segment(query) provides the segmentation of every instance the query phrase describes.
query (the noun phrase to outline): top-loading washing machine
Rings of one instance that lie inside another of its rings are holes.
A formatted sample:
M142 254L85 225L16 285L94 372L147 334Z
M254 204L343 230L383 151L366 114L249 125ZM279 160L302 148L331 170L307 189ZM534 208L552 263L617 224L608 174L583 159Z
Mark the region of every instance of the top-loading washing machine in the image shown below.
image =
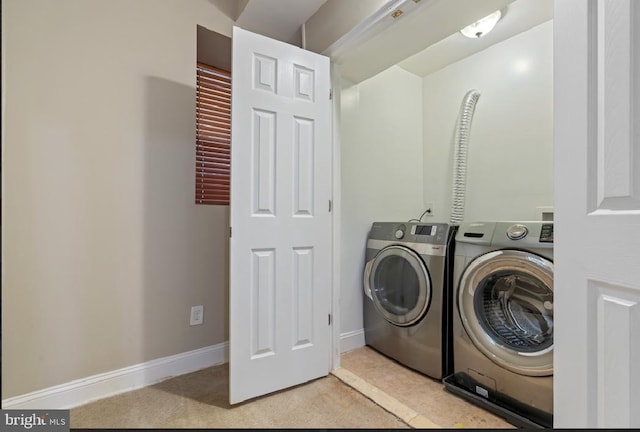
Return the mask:
M450 351L450 335L447 331L451 317L451 301L450 278L452 274L452 254L455 228L445 223L374 222L367 240L364 280L364 317L365 343L380 352L404 365L434 378L440 379L447 374L452 366Z
M553 310L554 299L553 274L553 222L482 222L462 224L456 236L456 247L454 267L455 300L453 324L453 341L454 373L444 380L448 389L501 415L518 426L552 426L553 412Z

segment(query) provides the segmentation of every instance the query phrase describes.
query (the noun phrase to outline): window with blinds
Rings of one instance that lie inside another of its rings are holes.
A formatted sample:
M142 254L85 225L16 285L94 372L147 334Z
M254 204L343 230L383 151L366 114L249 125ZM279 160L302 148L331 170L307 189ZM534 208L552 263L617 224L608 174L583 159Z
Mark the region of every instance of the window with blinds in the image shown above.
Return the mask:
M195 200L196 204L229 205L230 195L230 155L231 133L231 72L224 71L202 63L197 63L196 126L196 165Z

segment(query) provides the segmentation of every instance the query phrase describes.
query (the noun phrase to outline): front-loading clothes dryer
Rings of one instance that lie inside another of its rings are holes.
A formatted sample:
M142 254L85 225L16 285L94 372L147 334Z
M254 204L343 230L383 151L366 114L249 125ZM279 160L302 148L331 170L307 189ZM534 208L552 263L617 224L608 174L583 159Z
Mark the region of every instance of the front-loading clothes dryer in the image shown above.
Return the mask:
M455 302L453 324L453 340L454 374L444 380L447 388L505 417L516 425L552 427L553 413L553 318L554 293L553 276L553 222L484 222L462 224L456 236L456 249L454 263Z
M447 331L451 313L449 281L453 270L451 262L455 228L442 223L374 222L367 240L364 280L364 319L365 343L380 352L406 366L436 379L440 379L447 374L452 366L450 351L450 335Z

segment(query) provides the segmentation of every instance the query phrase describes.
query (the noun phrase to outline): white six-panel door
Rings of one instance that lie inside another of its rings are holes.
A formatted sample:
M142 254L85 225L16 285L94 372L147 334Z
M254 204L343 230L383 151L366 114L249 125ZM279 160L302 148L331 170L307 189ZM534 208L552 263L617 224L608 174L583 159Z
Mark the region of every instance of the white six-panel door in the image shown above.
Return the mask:
M555 165L555 326L554 427L602 428L640 428L640 0L556 0L554 21Z
M331 215L329 206L331 197L331 122L329 58L234 27L233 35L232 154L230 222L232 232L230 246L230 402L235 403L327 375L330 368L331 333L329 322L331 307Z

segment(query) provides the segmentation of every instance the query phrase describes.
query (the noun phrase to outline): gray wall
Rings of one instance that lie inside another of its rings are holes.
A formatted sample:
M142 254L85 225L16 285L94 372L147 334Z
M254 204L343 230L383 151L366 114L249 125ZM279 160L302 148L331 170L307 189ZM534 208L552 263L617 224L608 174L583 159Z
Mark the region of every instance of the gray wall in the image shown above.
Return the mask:
M7 0L2 3L2 115L2 215L2 399L162 357L220 343L227 339L227 245L228 207L194 206L194 176L196 28L197 24L230 36L232 22L207 0L111 0ZM204 304L204 326L189 327L190 305Z

